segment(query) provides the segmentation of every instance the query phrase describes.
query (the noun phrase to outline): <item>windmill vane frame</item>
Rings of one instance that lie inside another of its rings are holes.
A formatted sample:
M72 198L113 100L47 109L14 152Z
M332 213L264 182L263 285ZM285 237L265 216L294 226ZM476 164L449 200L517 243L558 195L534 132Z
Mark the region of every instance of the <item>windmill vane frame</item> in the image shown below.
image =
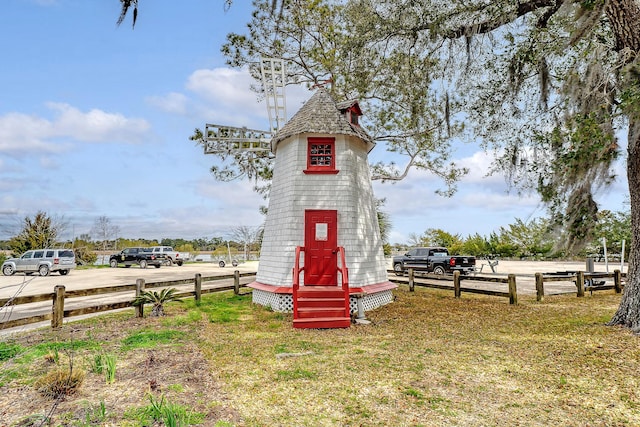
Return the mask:
M204 142L204 154L211 154L245 152L257 153L269 156L272 151L271 142L273 136L286 122L286 101L285 96L286 74L284 58L260 58L260 68L269 121L269 130L258 130L231 126L206 123L205 127Z

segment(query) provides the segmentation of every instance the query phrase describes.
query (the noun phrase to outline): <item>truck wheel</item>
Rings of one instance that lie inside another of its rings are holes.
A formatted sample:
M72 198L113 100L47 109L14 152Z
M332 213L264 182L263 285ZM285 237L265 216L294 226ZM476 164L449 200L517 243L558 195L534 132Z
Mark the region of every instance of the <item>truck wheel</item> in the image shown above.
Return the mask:
M2 271L4 276L10 276L14 274L15 272L12 266L11 265L7 265L3 267Z
M167 258L165 262L166 265L168 266L172 266L173 262L171 258Z
M183 262L182 261L178 261L176 262L178 266L182 266L183 264Z
M396 275L397 276L403 276L404 274L404 272L400 263L395 263L397 264L394 264L393 268Z
M238 262L237 260L233 260L232 262L232 266L235 267L237 267L239 263Z
M59 274L63 276L68 274L69 272L70 271L65 269L63 270L59 270Z
M116 259L112 259L110 262L110 267L112 268L116 268L118 265L118 263Z
M147 261L145 260L140 260L139 264L140 268L144 269L147 268Z
M46 265L41 265L38 269L39 275L44 277L49 275L49 267Z
M161 266L161 264L155 264L154 267L156 268L160 268Z
M224 261L220 260L222 261L219 261L219 267L223 268L226 265Z
M439 265L434 267L433 273L437 275L443 275L445 274L445 270L443 266Z

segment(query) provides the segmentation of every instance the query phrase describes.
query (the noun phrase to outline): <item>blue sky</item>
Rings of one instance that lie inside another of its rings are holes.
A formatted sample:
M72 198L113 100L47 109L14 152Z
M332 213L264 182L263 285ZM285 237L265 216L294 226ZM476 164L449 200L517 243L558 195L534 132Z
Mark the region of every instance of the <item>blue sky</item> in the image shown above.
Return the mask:
M206 122L266 129L268 122L265 105L248 89L252 81L245 71L227 68L219 50L229 32L243 32L251 12L250 1L239 0L225 13L222 0L141 0L138 21L133 31L130 17L119 27L115 26L121 4L116 0L4 0L0 21L0 49L2 56L0 71L0 240L15 234L22 219L41 210L67 223L64 239L90 232L97 217L107 216L126 238L189 238L227 236L234 226L259 226L264 220L258 209L267 202L253 192L251 182L217 183L208 172L215 159L187 139L196 127L203 128ZM375 196L386 198L385 212L389 213L393 227L390 242L405 242L411 232L419 234L431 227L466 236L475 233L485 235L516 220L545 215L536 196L521 198L509 192L502 176L485 177L491 158L467 144L454 153L457 163L471 168L454 197L447 199L433 193L442 183L425 172L413 171L405 181L395 184L374 183ZM602 209L621 210L626 191L623 162L618 164L620 180L598 198ZM312 93L303 88L286 88L289 118ZM373 161L385 156L384 147L380 144L371 154Z

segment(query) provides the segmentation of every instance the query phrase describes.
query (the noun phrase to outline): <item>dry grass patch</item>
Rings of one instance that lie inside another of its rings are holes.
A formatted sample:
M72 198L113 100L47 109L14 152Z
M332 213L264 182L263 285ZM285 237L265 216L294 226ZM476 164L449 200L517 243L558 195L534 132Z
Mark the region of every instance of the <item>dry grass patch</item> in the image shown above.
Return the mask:
M543 304L522 296L518 306L510 306L505 299L466 295L458 301L448 293L418 288L414 293L398 288L395 302L367 314L372 323L333 330L293 330L291 316L250 305L250 296L236 297L232 293L212 294L202 306L169 304L167 319L133 319L131 313L65 326L62 332L40 331L22 335L4 347L11 356L0 367L0 417L37 414L48 407L32 386L33 379L44 373L35 355L28 376L17 363L23 350L46 342L84 339L99 343L99 352L117 355L117 372L114 384L107 384L103 375L89 372L78 392L59 405L56 421L81 417L88 406L104 402L110 425L138 425L124 414L148 404L150 395L183 405L204 415L201 425L240 426L391 426L537 426L541 425L586 426L640 426L639 339L623 329L603 326L619 305L620 295L601 293L579 299L574 296L548 297ZM93 360L97 350L89 344L76 346L76 359Z
M233 326L211 323L202 332L203 348L213 370L226 385L235 407L245 416L247 425L423 425L427 426L472 425L640 425L637 371L640 367L638 338L621 329L603 326L619 303L619 296L600 294L582 299L569 296L548 298L543 305L522 297L519 306L510 306L502 298L468 297L458 300L437 291L421 289L414 293L398 289L396 302L368 314L372 324L343 330L294 330L289 317L255 308L253 319ZM300 357L277 358L278 353L300 353Z

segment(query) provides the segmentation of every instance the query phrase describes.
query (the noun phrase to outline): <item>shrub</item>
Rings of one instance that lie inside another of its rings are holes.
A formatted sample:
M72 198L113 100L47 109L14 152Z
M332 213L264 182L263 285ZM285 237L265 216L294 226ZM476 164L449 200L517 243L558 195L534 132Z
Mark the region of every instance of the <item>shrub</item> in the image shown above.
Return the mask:
M164 288L161 292L153 291L146 291L135 298L132 304L136 306L147 304L153 304L151 316L164 316L164 304L171 301L177 301L182 302L176 294L177 289L173 288Z
M84 371L69 366L64 368L56 368L48 372L46 375L35 382L34 386L39 393L46 397L54 399L74 394L79 388L84 380L85 376Z

